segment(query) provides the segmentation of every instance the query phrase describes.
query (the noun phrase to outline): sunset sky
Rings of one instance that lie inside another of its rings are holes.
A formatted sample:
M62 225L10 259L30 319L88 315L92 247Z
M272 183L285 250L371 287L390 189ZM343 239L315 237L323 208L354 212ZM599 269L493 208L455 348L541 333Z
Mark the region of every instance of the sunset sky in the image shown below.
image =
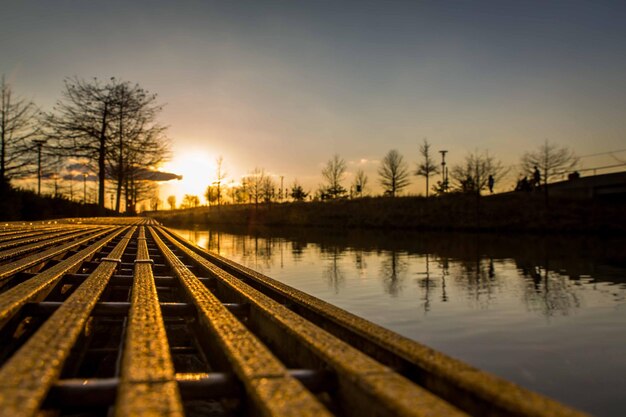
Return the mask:
M622 1L252 1L6 1L0 12L0 70L18 95L33 99L43 110L50 110L61 94L64 77L116 77L141 84L167 104L160 120L169 127L174 159L164 169L186 176L181 183L164 188L162 194L200 192L213 179L215 158L222 154L229 179L237 180L257 166L284 178L287 186L297 177L311 191L321 182L320 169L335 152L348 161L350 173L362 166L368 173L372 191L377 191L377 163L389 149L397 148L414 168L422 138L430 139L435 150L447 149L450 163L460 162L468 151L487 150L508 165L517 164L522 153L548 140L572 147L580 156L626 149L626 3ZM581 159L584 168L617 162L610 155ZM413 177L408 193L424 193L423 180ZM615 154L626 161L626 152Z

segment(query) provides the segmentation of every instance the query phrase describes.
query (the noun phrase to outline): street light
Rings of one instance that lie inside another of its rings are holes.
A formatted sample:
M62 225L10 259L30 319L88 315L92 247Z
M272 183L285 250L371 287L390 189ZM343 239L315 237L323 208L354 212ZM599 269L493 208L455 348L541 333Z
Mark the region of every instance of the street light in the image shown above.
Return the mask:
M83 181L84 189L83 204L86 204L86 181L89 173L83 172Z
M37 194L40 195L41 187L41 177L42 173L41 166L41 155L43 144L47 141L42 139L38 139L33 141L36 145L37 146L38 160L38 168L37 177L38 183L37 190Z
M446 150L440 150L439 152L441 153L442 159L442 164L441 162L442 168L442 188L445 193L447 190L448 182L448 178L445 159L445 156L448 151Z
M54 181L54 197L56 198L58 195L58 182L59 176L57 173L53 173L51 176L51 177Z

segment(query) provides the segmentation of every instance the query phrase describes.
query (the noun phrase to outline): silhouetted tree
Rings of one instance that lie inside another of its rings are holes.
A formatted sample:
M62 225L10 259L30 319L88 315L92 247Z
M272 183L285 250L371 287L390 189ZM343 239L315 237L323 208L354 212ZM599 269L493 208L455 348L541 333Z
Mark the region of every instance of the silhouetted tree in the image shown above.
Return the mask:
M355 193L360 197L362 197L365 192L366 186L368 181L368 177L362 169L359 169L355 175L354 186Z
M414 175L425 177L426 183L426 198L429 194L429 180L430 176L437 174L439 171L438 165L436 165L434 161L430 152L431 145L426 138L420 146L419 151L422 159L418 164Z
M122 191L124 191L127 211L133 212L137 201L142 199L150 189L145 173L166 160L169 156L169 144L165 135L165 128L157 123L156 119L162 108L156 101L157 95L149 93L138 85L127 82L119 82L114 91L114 122L112 128L112 134L113 140L107 154L110 174L116 184L116 211L119 211Z
M525 172L532 173L536 166L540 171L541 177L544 187L546 198L548 194L548 189L547 185L549 181L565 173L574 169L578 162L578 160L573 151L566 147L560 147L555 144L545 141L546 142L534 151L526 152L522 157L522 168Z
M381 162L381 165L378 171L380 178L380 182L384 189L385 194L394 197L395 195L409 184L409 171L407 165L404 161L402 155L396 150L390 150L386 155Z
M244 203L249 200L249 196L247 192L247 186L246 182L248 181L244 177L240 186L231 186L231 196L233 203L237 203L239 204Z
M65 89L61 100L57 102L53 114L48 115L46 124L48 136L56 142L57 149L64 151L65 155L78 158L84 158L95 165L98 178L98 205L103 209L105 200L106 158L112 136L111 130L114 116L115 98L115 90L119 82L113 77L105 85L95 78L90 83L76 78L64 80Z
M170 210L174 210L176 207L176 198L174 195L171 195L167 198L167 202L170 207Z
M205 192L204 196L209 206L213 203L217 202L218 200L218 189L215 185L212 185L208 186Z
M56 105L53 114L48 115L46 124L48 136L55 141L56 147L67 156L75 158L85 158L94 168L98 177L98 205L104 208L105 186L107 175L116 181L116 211L120 210L121 193L124 189L127 210L133 211L138 199L150 189L150 184L140 184L146 182L145 171L164 161L168 155L168 145L164 134L165 128L156 123L156 118L161 109L156 103L156 96L135 85L112 78L104 83L95 78L89 82L76 78L64 80L65 88L62 99Z
M478 152L472 152L466 156L464 164L453 166L451 173L451 177L456 183L457 190L470 193L477 193L479 196L481 191L487 188L489 175L493 176L496 182L507 172L501 162L487 152L480 153Z
M0 86L0 191L9 184L10 180L24 177L34 172L33 167L35 162L35 147L32 141L38 135L37 122L38 110L32 101L14 98L10 85L6 83L3 75Z
M308 195L308 194L296 180L292 186L290 196L296 201L304 201Z
M265 176L261 184L261 188L262 196L263 201L267 203L272 202L275 198L275 193L276 185L273 180L270 176Z
M330 198L335 199L341 197L346 193L346 189L341 184L346 171L346 162L337 154L335 154L332 159L329 160L322 171L322 175L327 183L324 189L325 194Z
M217 202L218 206L222 205L221 204L221 200L222 190L221 185L223 181L227 176L227 172L223 168L223 157L219 156L216 160L216 178L215 182Z
M181 209L192 208L198 207L200 205L200 201L197 195L185 194L183 198L183 200L181 204Z
M264 169L256 167L252 173L243 179L242 184L246 184L244 186L249 197L250 201L254 201L255 204L258 205L259 201L263 201L264 196L263 191L263 187L265 180L265 174Z
M160 204L161 206L162 201L159 197L158 194L154 194L150 199L150 207L152 211L158 211Z

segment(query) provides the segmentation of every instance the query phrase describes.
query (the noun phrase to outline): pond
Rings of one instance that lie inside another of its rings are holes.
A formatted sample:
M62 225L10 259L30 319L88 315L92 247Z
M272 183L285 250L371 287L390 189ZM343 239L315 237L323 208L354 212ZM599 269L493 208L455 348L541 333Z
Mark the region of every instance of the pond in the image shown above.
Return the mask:
M533 390L598 416L621 416L626 414L626 241L620 238L564 236L560 237L478 234L322 230L318 229L212 230L172 230L203 248L219 254L433 348Z

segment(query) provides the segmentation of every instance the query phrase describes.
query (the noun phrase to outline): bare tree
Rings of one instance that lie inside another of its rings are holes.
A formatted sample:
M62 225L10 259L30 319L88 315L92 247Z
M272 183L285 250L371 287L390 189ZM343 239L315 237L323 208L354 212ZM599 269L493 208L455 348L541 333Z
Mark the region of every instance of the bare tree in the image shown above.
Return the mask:
M222 190L221 185L223 181L227 176L227 172L223 169L223 157L219 156L216 160L216 179L215 183L216 187L217 201L218 206L222 205L221 204L221 198Z
M95 78L89 82L76 78L64 80L65 86L62 98L55 107L53 114L48 115L46 124L48 136L55 141L57 148L70 157L86 159L94 167L98 177L98 205L104 208L105 184L107 177L115 179L117 196L116 210L120 211L121 194L124 189L127 210L133 211L137 201L150 187L142 177L143 173L165 159L168 154L168 145L164 133L165 129L156 122L156 118L161 109L156 103L156 96L135 85L112 78L104 83Z
M95 162L95 167L98 177L98 205L104 209L105 197L106 161L108 145L111 139L111 126L113 122L114 104L115 99L114 94L118 82L113 77L106 85L94 78L90 83L76 78L64 80L63 98L57 102L53 114L48 115L46 124L49 137L55 141L58 150L64 151L66 155L78 158L84 158L91 162Z
M150 207L152 211L158 211L159 208L162 203L162 201L159 197L158 192L156 193L154 193L150 199Z
M34 172L28 167L33 165L34 144L32 142L38 134L37 123L38 110L32 101L14 98L10 85L6 83L3 75L0 86L0 191L13 179L22 178Z
M501 162L487 152L472 152L467 155L465 159L464 164L456 165L451 169L451 176L456 186L457 190L470 193L476 193L477 195L488 186L488 181L490 174L496 182L505 175L506 171Z
M360 168L357 172L355 176L354 183L354 189L356 194L360 197L362 197L365 192L366 186L367 186L368 178L364 171Z
M378 173L380 177L380 182L384 189L385 194L393 197L409 184L409 170L401 154L396 150L390 150L382 160Z
M346 193L346 189L341 184L346 171L346 161L336 154L329 160L322 171L322 175L327 182L324 191L330 198L335 199L341 197Z
M438 165L436 165L434 161L430 152L431 145L425 137L420 147L419 151L422 159L418 164L414 175L425 177L426 183L426 198L429 194L429 180L430 176L437 174L439 171Z
M275 199L276 193L275 194L276 185L273 179L269 176L265 176L261 184L262 198L264 202L269 203Z
M218 189L217 187L213 185L209 185L205 191L205 192L204 196L209 206L213 203L217 202L218 200Z
M114 91L114 120L112 132L113 140L107 153L108 159L109 171L116 185L116 211L120 211L121 194L124 190L127 212L133 212L138 200L142 199L148 187L144 173L165 161L169 156L169 143L165 135L165 128L155 121L163 107L155 103L157 95L149 93L138 85L127 82L119 82Z
M262 201L264 197L263 190L263 184L264 184L266 175L265 174L264 169L256 167L251 174L244 178L242 182L245 183L245 188L250 200L250 201L254 201L255 205L258 205L259 201Z
M197 195L185 194L183 198L183 200L181 204L181 209L194 208L200 205L200 201Z
M176 207L176 198L174 195L171 195L167 198L167 202L170 207L170 210L174 210Z
M566 147L560 147L555 144L545 141L546 142L534 151L526 152L522 158L522 168L525 172L532 173L535 169L535 167L539 169L546 194L547 196L547 185L549 181L565 173L574 169L578 163L578 159L575 155L573 151Z

